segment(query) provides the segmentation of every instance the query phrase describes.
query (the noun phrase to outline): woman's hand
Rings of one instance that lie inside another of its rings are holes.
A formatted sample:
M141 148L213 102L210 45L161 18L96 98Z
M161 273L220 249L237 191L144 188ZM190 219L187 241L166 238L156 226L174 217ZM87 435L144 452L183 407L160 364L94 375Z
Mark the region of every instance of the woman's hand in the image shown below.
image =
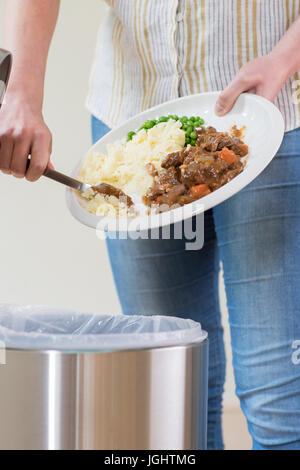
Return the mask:
M223 115L227 113L231 110L240 94L244 92L251 92L263 97L271 101L275 99L288 77L286 69L279 58L275 54L271 54L257 58L245 64L240 70L232 81L220 95L216 104L215 111L217 115Z
M28 100L17 95L7 95L0 111L0 170L6 174L11 174L19 179L25 177L30 181L36 181L44 172L48 164L50 158L52 143L52 137L50 132L43 119L41 110L34 103L30 104ZM30 167L27 169L28 155L31 155Z
M0 171L21 178L25 176L30 181L36 181L43 173L49 162L52 139L51 134L43 119L42 112L44 89L44 81L47 58L50 43L58 16L60 0L9 0L6 4L6 8L3 47L12 53L13 59L11 74L3 104L0 110ZM31 155L29 170L26 170L29 155Z

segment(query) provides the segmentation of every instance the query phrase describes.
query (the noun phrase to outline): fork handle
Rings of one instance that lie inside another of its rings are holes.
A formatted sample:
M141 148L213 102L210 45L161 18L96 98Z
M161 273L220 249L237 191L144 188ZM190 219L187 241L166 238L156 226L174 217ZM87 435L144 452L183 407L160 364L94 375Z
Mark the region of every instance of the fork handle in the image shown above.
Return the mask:
M48 167L47 167L44 173L44 176L57 182L65 185L79 191L82 191L82 188L83 184L79 181L66 175L59 172Z
M87 190L89 185L85 185L85 184L77 180L57 171L50 168L48 165L43 174L43 176L69 187L78 191L83 192ZM31 159L28 158L26 168L26 170L28 170L30 165Z
M3 49L0 49L0 108L2 103L6 89L9 79L12 63L12 56L10 52Z

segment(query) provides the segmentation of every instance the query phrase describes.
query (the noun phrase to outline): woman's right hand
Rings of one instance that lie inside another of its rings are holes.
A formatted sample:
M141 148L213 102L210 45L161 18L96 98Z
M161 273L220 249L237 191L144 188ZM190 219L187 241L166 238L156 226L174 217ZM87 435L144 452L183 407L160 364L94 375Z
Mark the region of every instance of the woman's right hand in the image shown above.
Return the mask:
M7 94L0 110L0 169L3 173L12 175L19 179L25 177L29 181L36 181L42 176L49 162L52 149L52 135L44 121L41 109L33 104L31 104L24 98L14 94ZM27 170L28 155L31 155L30 165Z

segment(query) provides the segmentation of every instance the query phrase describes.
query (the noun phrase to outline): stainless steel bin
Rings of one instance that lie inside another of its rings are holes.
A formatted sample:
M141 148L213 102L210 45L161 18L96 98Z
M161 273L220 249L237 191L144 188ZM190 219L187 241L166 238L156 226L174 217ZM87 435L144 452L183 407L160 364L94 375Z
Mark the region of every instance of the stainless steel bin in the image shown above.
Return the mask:
M203 332L188 343L184 342L186 322L190 320L168 319L169 333L164 319L161 332L157 326L160 317L135 317L135 324L156 321L153 331L146 331L150 324L133 332L132 317L122 317L123 335L134 337L131 343L122 344L119 348L114 345L109 349L109 339L114 344L114 332L106 333L103 345L94 350L94 340L97 335L101 345L101 334L86 335L86 331L79 335L73 332L71 343L67 344L71 336L48 328L49 320L43 321L39 315L32 316L28 307L25 316L31 320L25 341L21 341L24 321L19 324L16 336L12 335L6 327L12 315L0 316L0 339L6 347L5 364L0 365L0 449L105 449L109 450L136 449L206 449L208 345L207 335ZM84 343L85 350L71 350L83 338L87 338L91 348ZM50 349L43 351L40 347L51 333ZM95 325L99 326L103 317L98 316ZM145 337L144 348L140 339L141 334ZM27 347L13 347L18 342ZM105 317L106 328L110 323L109 318ZM1 334L1 323L5 323L5 327ZM61 349L60 344L66 344L66 350ZM32 349L27 348L31 337ZM73 317L71 313L69 320L71 325ZM65 312L59 314L67 318Z

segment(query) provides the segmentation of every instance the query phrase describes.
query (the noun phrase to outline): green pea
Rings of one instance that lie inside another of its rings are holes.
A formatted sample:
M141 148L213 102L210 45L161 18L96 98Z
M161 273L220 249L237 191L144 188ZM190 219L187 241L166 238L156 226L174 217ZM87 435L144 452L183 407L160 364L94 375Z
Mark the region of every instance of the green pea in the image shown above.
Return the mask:
M196 142L196 140L192 139L191 141L191 145L194 146L195 146Z
M193 126L188 126L187 130L186 131L187 135L190 137L192 132L193 132L194 129Z
M143 127L146 129L149 129L153 127L153 125L152 121L148 120L150 121L146 121Z
M189 120L193 122L197 121L195 120L197 119L193 116L191 116Z
M188 120L187 125L190 126L194 127L194 122L193 122L190 120Z
M196 140L197 138L197 134L195 132L191 132L190 137L192 140Z
M184 116L181 118L181 122L186 123L187 123L188 119L188 117L186 116Z
M202 118L198 117L197 116L197 120L200 124L200 125L204 124L204 120Z
M191 139L188 137L186 137L185 141L186 145L190 144L191 143Z
M127 137L127 141L131 141L134 135L135 135L137 134L133 131L132 131L128 133Z
M168 121L168 117L167 116L163 116L159 118L159 122L167 122Z
M184 124L182 127L183 130L186 131L187 131L188 127L187 124Z

